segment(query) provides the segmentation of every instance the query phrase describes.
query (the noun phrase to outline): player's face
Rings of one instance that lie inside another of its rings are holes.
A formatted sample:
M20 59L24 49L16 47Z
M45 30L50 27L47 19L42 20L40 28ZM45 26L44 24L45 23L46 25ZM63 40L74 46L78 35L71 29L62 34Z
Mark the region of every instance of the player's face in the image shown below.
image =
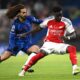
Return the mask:
M54 13L55 19L55 20L60 22L62 17L62 11L58 12L56 12Z
M27 15L27 9L25 8L23 9L21 9L19 15L20 18L25 19Z

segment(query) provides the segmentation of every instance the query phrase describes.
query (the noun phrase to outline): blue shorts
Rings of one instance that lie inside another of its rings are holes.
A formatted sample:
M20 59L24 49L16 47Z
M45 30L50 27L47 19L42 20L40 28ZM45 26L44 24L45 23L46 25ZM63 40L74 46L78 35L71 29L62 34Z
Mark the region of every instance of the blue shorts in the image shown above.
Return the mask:
M26 53L29 48L33 45L35 44L27 43L20 42L22 43L17 44L14 46L13 44L9 44L8 49L7 47L7 51L9 51L13 54L11 55L17 55L20 50L21 50Z

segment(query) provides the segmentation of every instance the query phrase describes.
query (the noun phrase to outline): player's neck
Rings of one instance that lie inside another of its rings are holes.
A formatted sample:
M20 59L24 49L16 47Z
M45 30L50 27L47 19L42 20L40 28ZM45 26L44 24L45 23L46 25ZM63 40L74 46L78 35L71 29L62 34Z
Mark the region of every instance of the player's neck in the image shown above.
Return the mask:
M24 22L25 20L24 19L19 17L20 22Z
M60 22L62 20L56 20L55 18L55 22Z

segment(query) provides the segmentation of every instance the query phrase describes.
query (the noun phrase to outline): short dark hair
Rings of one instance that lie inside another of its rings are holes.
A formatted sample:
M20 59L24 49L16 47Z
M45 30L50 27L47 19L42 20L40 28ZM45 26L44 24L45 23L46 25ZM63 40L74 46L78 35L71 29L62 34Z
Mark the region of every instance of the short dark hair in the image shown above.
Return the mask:
M9 8L6 14L9 19L13 19L20 11L22 9L26 7L22 4L19 4L14 6L10 8Z
M61 6L55 6L52 8L52 12L58 12L62 11L62 10Z

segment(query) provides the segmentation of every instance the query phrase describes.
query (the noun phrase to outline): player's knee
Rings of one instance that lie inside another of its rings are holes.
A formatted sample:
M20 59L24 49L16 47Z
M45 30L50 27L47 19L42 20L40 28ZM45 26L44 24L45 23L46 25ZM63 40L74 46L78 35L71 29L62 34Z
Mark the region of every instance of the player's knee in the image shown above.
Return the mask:
M37 46L35 45L33 46L28 49L28 52L38 52L40 48Z
M28 51L26 54L29 56L30 55L33 53L36 54L36 52L32 52Z
M29 56L32 52L27 51L29 52L25 53Z

